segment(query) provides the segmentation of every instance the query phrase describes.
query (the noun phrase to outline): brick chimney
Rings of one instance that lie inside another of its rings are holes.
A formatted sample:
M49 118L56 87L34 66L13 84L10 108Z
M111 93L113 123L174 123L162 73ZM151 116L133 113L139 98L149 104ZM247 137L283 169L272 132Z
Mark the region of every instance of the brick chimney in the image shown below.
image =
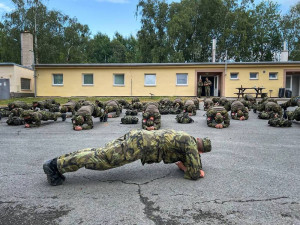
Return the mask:
M25 31L21 33L21 63L23 66L30 67L34 64L34 60L33 43L33 36L30 32L26 31Z

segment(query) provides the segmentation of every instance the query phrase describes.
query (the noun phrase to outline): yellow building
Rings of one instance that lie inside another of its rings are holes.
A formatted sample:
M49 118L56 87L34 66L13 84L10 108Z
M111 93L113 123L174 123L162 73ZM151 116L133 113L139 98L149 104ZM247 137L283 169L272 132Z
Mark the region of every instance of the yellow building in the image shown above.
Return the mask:
M279 88L285 88L292 91L293 96L300 95L300 62L263 62L235 63L166 63L116 64L41 64L35 65L37 90L36 91L36 96L146 96L152 95L159 96L197 96L197 84L200 78L204 81L206 77L212 81L211 96L216 96L237 97L238 88L242 86L247 88L258 87L264 88L263 92L269 95L271 90L271 97L278 97ZM253 90L249 89L252 94Z
M13 63L0 63L0 99L6 99L10 97L10 96L14 97L27 96L34 96L34 73L33 69Z

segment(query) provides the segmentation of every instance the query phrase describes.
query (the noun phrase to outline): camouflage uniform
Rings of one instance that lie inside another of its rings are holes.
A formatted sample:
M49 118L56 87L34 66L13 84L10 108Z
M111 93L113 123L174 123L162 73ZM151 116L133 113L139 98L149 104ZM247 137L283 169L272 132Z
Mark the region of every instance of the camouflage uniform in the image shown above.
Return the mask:
M213 97L212 100L215 105L218 105L220 100L220 98L218 97Z
M153 103L148 103L145 111L142 115L143 118L142 123L142 128L144 129L148 129L146 128L153 127L155 131L156 130L160 129L161 125L161 116L158 109L157 104Z
M293 97L288 101L280 105L282 108L286 110L287 108L292 106L296 106L300 107L300 96L295 96L297 97Z
M291 111L287 113L287 117L289 120L293 120L300 121L300 107L298 107L293 111Z
M258 118L261 119L270 119L275 117L276 116L282 117L282 110L280 106L277 103L273 102L265 102L264 107L261 107L265 109L259 113Z
M189 116L187 112L184 113L178 114L175 119L177 119L175 120L179 123L183 123L185 124L187 123L191 123L195 121L190 117Z
M44 102L44 108L49 110L51 112L58 112L60 111L59 106L60 108L60 104L58 103L53 99L46 99Z
M245 106L249 108L250 109L252 109L254 104L256 104L256 99L250 94L246 94L244 97L244 99L248 105L249 106L246 106L244 103Z
M14 126L23 125L25 124L24 119L20 117L22 113L24 110L21 108L15 108L10 111L11 112L9 116L8 115L8 120L5 122L9 125Z
M165 98L166 99L161 99L159 102L159 107L158 107L160 114L169 114L172 103L169 99Z
M207 111L209 108L214 106L214 104L212 100L208 98L209 99L205 99L204 102L204 111Z
M231 103L232 105L231 101L230 101L225 97L221 97L219 100L219 106L223 106L227 111L231 111Z
M0 107L0 119L1 121L2 117L8 117L10 114L11 113L8 107Z
M105 110L108 114L109 113L115 112L115 116L111 116L114 117L119 117L121 112L122 112L122 106L118 104L118 102L114 100L109 100L111 101L106 102L105 106ZM112 113L111 115L113 115Z
M20 101L14 101L16 102L8 103L8 108L10 112L13 108L21 108L26 110L31 109L31 106L24 102Z
M129 116L134 116L138 115L138 111L136 110L128 110L124 113Z
M138 118L134 116L129 116L127 115L122 118L121 119L121 123L124 124L137 124L139 119Z
M271 118L268 122L269 125L273 127L291 127L292 125L292 121L286 119L280 118Z
M193 100L196 107L196 110L200 110L200 103L198 99L199 98L194 97L196 98L191 99Z
M181 99L179 98L178 98L174 100L172 104L172 106L170 110L170 113L173 114L178 114L182 112L183 110L183 103Z
M45 111L39 111L27 110L22 111L20 118L24 119L25 124L29 124L31 128L32 127L35 126L39 126L41 125L41 121L45 121L52 120L57 121L58 116L59 117L63 117L61 113L57 113Z
M187 100L184 105L183 107L184 111L185 112L191 113L194 117L196 114L196 107L193 100Z
M80 106L81 105L77 102L70 100L62 106L60 110L61 114L62 113L72 112L72 115L75 115L75 112L79 110Z
M200 177L200 171L202 168L201 159L198 151L196 139L185 132L170 130L151 131L137 130L133 130L123 136L107 144L102 148L89 148L63 155L57 158L57 165L58 171L62 174L68 172L73 172L83 167L94 170L106 170L122 166L140 159L142 164L158 163L162 161L167 164L179 161L183 162L187 169L183 178L195 180ZM204 149L206 152L211 151L210 139L203 139Z
M221 124L222 124L223 128L227 128L230 124L230 119L227 112L224 107L211 107L207 112L207 125L210 127L216 127L216 125Z
M129 109L130 107L130 103L127 101L123 99L119 99L115 101L119 102L117 103L120 105L124 107L124 109Z
M240 101L234 101L231 106L231 118L237 120L246 120L250 117L249 116L248 108L243 105Z
M197 93L199 98L201 98L203 86L204 85L202 80L200 78L198 82L198 86Z
M210 87L212 84L213 83L209 80L204 82L205 89L205 93L206 97L210 97Z

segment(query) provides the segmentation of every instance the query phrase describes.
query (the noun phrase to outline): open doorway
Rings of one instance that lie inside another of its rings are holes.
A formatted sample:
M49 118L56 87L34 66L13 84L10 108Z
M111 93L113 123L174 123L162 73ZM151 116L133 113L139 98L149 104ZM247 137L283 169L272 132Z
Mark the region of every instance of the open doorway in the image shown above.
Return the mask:
M198 83L201 79L203 83L203 85L207 77L210 82L211 80L212 85L210 87L210 96L219 97L220 95L220 80L222 73L220 72L197 72L197 85ZM205 94L205 90L204 85L201 91L201 96L203 97L207 96ZM197 96L199 96L199 93L197 93Z
M299 96L300 94L300 71L298 72L287 72L286 74L286 78L285 87L286 91L290 91L291 92L291 96L287 96L290 97Z

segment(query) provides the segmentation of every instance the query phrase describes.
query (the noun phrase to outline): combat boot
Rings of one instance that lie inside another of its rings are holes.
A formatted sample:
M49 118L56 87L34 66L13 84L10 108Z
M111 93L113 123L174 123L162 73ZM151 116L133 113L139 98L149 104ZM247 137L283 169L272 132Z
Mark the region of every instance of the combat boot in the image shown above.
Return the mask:
M62 113L61 118L62 116L62 121L66 121L66 113Z
M57 158L54 159L46 161L43 165L43 168L44 172L47 176L48 183L53 186L61 185L65 180L65 176L64 176L58 171L57 164Z

